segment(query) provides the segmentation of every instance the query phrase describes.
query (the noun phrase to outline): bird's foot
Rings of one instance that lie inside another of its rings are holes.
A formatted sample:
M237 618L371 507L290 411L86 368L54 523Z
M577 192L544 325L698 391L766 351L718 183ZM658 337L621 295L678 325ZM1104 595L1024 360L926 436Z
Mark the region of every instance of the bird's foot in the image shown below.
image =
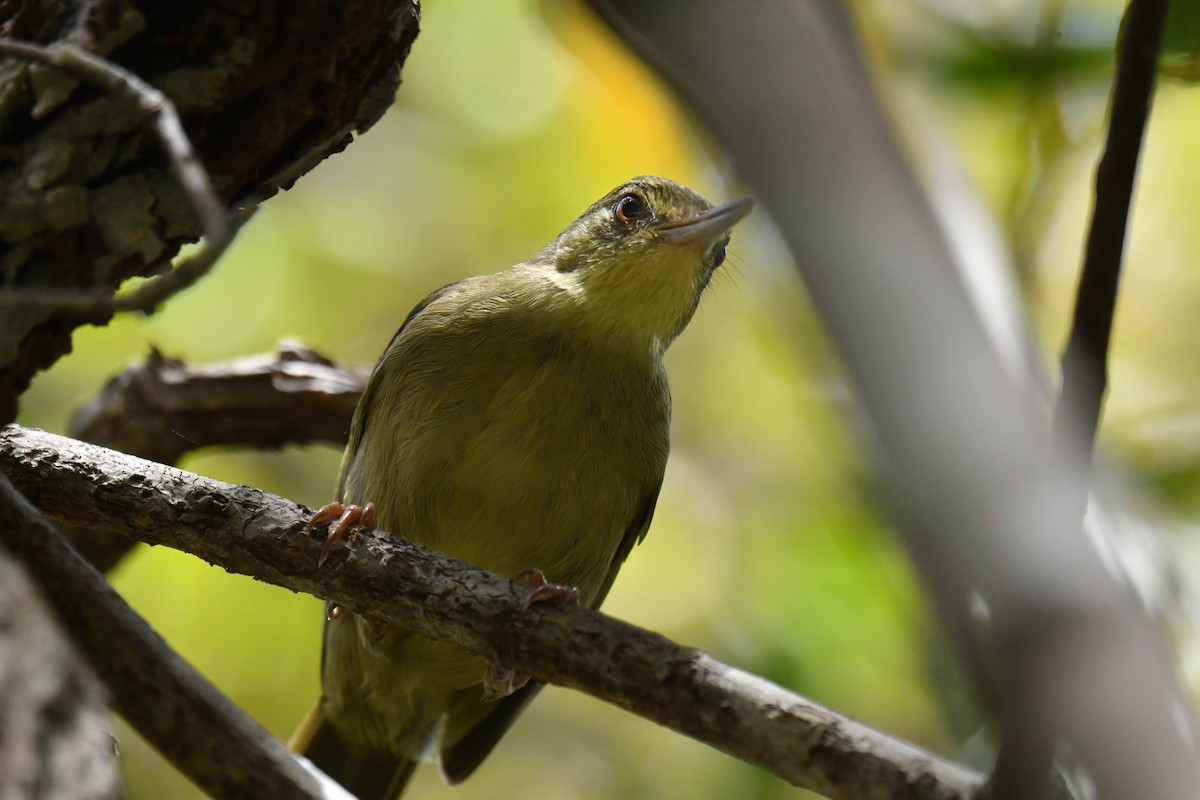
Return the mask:
M366 643L375 643L381 640L388 632L388 626L382 621L365 617L358 617L357 620L359 632ZM334 622L343 617L347 609L331 601L326 601L325 606L326 621Z
M368 618L361 618L359 626L359 630L364 640L369 643L377 643L388 633L388 626L384 623L376 619Z
M485 666L483 683L485 698L490 699L498 699L509 695L527 685L532 678L529 673L519 671L493 663L489 663Z
M330 622L334 622L342 617L345 611L344 607L336 604L331 601L325 601L325 612L326 620Z
M521 583L534 589L524 600L523 606L527 609L538 603L552 603L560 605L580 605L580 596L578 588L566 585L549 583L540 569L529 568L521 571L512 580L513 585Z
M538 569L530 568L521 571L511 581L515 590L518 585L529 586L532 590L524 599L522 604L525 610L538 603L550 603L560 605L580 605L580 593L576 587L548 582L543 572ZM531 674L494 663L488 663L485 668L483 683L485 696L491 699L497 699L511 694L527 685L531 679Z
M334 545L346 538L349 532L356 527L369 527L373 525L376 513L375 504L369 502L364 507L352 504L346 505L339 502L334 502L321 507L311 518L306 529L306 535L310 535L316 525L335 519L337 520L331 527L318 561L318 567L324 564Z

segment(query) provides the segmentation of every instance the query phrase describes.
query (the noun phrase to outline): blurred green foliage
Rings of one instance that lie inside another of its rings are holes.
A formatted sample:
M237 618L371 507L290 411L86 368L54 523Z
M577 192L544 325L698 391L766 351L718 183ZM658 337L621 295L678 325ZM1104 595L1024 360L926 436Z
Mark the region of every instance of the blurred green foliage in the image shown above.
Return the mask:
M75 353L39 378L24 400L22 423L64 431L71 411L125 364L142 359L151 345L197 363L264 351L290 336L346 362L372 362L413 304L438 285L522 261L608 188L637 173L665 174L721 201L739 192L657 81L575 4L542 11L521 0L431 0L394 109L374 130L265 207L212 275L151 318L129 317L76 334ZM856 411L790 262L761 212L736 229L728 263L668 360L675 399L673 456L651 534L629 561L605 609L920 744L951 753L967 730L949 730L939 703L938 644L923 600L873 497L855 439ZM1103 119L1111 50L1121 9L1117 1L861 4L857 8L887 101L911 140L922 124L942 129L1012 246L1030 315L1050 366L1068 320ZM1160 493L1177 526L1200 514L1200 348L1196 347L1200 228L1194 221L1199 175L1200 94L1166 86L1157 99L1143 164L1116 333L1112 383L1103 437L1107 451ZM586 697L551 688L474 778L451 791L427 768L412 787L413 796L469 798L765 798L805 796L753 768ZM141 548L112 575L118 588L180 652L271 731L285 738L317 696L320 602L225 573L165 548ZM314 506L330 499L339 455L326 447L272 453L202 452L181 465L216 478L254 485ZM196 793L124 727L120 734L129 798L188 797Z
M1164 36L1162 65L1164 74L1191 83L1200 82L1200 3L1186 1L1170 3Z

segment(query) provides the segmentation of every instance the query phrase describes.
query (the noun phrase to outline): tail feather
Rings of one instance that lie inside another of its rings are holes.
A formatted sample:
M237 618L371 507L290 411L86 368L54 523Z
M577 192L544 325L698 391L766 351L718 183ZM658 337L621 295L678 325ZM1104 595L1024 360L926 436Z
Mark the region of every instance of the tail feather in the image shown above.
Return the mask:
M544 684L537 681L532 681L526 686L496 703L494 709L484 717L454 743L443 748L440 754L440 761L443 776L449 784L457 784L469 777L490 753L524 708L540 691Z
M397 800L407 784L417 764L416 759L405 759L386 751L364 749L345 740L328 720L318 701L289 742L290 749L305 756L319 769L360 800Z

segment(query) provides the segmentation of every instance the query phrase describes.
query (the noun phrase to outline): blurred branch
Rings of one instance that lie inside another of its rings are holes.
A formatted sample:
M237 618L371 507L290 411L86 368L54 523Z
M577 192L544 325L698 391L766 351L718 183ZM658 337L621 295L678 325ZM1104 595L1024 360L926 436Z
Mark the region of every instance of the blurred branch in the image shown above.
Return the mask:
M1107 359L1120 276L1122 256L1140 150L1151 102L1169 0L1131 0L1126 12L1118 52L1105 151L1097 168L1093 209L1069 341L1063 356L1060 396L1053 415L1052 436L1062 448L1077 447L1084 462L1090 462L1107 384ZM1037 717L1018 705L1009 707L1004 723L1005 737L989 784L997 797L1026 797L1037 790L1040 779L1051 767L1055 732L1040 725ZM1075 517L1083 527L1089 496L1085 488L1075 498Z
M324 540L302 535L311 511L281 498L243 486L235 486L44 432L10 426L0 433L0 467L32 501L65 523L102 522L140 540L185 550L228 570L327 599L369 617L458 645L483 657L524 670L539 679L584 691L773 772L793 784L846 800L885 797L919 800L966 800L980 783L977 775L686 647L583 607L523 609L522 599L530 589L382 532L360 531L320 569L316 565ZM120 602L105 590L81 605ZM110 640L106 652L144 648L113 647ZM176 733L156 732L153 741ZM136 672L147 680L154 670ZM112 630L109 639L126 635Z
M871 420L877 471L891 495L901 534L947 633L964 655L997 720L1023 719L1021 728L1068 747L1101 797L1155 800L1194 796L1200 781L1194 718L1167 638L1133 593L1103 529L1082 530L1078 499L1088 494L1088 458L1074 437L1052 438L1027 373L1003 360L963 288L962 266L946 245L947 237L907 163L872 85L849 12L840 0L768 0L739 4L713 0L589 0L614 31L672 82L729 154L733 166L778 225ZM1046 784L1043 747L1020 766L1038 786Z
M21 560L46 593L64 627L108 688L115 709L184 774L213 797L321 798L317 783L275 738L257 725L176 654L57 533L52 525L20 495L5 475L0 472L0 541ZM34 459L53 459L53 443L43 441ZM138 517L135 500L128 513ZM91 480L100 477L93 470Z
M0 547L0 750L0 797L24 800L112 800L120 796L114 744L103 688L79 657L57 625L36 586L4 547ZM0 519L9 522L7 496L0 490Z
M340 367L312 350L285 342L275 353L197 367L153 350L145 362L129 368L108 381L99 394L75 413L69 431L73 437L165 464L174 464L186 453L202 447L226 445L267 448L314 442L344 445L352 414L365 384L367 371ZM103 572L112 568L136 542L116 530L110 531L64 526L63 532L89 561Z
M1122 257L1139 155L1152 100L1160 48L1169 4L1167 0L1131 0L1125 15L1111 99L1109 126L1104 151L1096 171L1093 212L1076 299L1072 328L1062 361L1061 393L1054 420L1054 435L1059 438L1076 436L1090 459L1107 383L1107 359L1120 276Z

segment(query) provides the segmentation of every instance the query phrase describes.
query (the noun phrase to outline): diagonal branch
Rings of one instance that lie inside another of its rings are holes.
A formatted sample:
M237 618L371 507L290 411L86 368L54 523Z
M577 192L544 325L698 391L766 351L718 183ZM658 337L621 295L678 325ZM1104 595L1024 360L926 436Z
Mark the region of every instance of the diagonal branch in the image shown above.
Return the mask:
M300 15L277 3L246 15L238 5L175 2L144 4L34 0L0 4L0 27L9 38L45 44L57 59L73 47L109 61L151 90L175 103L196 157L174 160L186 164L194 186L198 161L207 168L215 199L200 216L163 156L160 137L146 134L147 113L128 99L129 81L118 91L95 91L65 69L28 62L28 55L0 58L6 94L0 109L5 168L0 178L0 240L0 289L21 299L0 312L0 421L13 420L19 396L33 375L70 350L70 332L83 323L107 321L96 307L88 320L76 310L54 312L56 298L106 291L174 259L183 244L204 236L207 243L171 281L187 280L205 268L194 258L215 256L211 221L246 199L264 199L289 186L326 157L345 148L391 106L405 59L418 32L420 8L418 0L311 0ZM176 287L155 278L117 299L117 304L147 306L162 298L141 293ZM171 123L173 140L181 141L179 128Z
M28 498L59 521L121 527L136 540L183 549L229 570L331 600L367 616L463 647L486 658L525 670L540 679L584 691L768 770L799 786L845 800L878 797L963 800L978 786L978 775L663 637L581 607L522 609L523 594L507 580L378 531L361 532L319 569L316 565L322 542L302 535L310 511L285 499L243 486L235 486L44 432L9 425L0 434L0 467Z
M1195 723L1178 665L1162 629L1131 591L1109 526L1080 527L1088 477L1086 458L1069 436L1050 442L1039 401L984 322L965 288L963 264L906 159L873 85L847 0L764 0L741 4L717 0L588 0L622 39L654 64L704 121L748 187L777 224L870 423L868 440L880 481L889 491L897 527L950 640L956 644L997 718L1025 717L1021 728L1047 731L1077 758L1099 797L1191 798L1200 782Z
M182 660L55 531L53 526L0 473L0 541L19 558L42 586L54 588L44 593L79 648L108 687L115 709L192 781L214 797L320 798L317 782L287 752L282 744L241 712L189 664Z
M1137 164L1152 100L1158 60L1169 0L1131 0L1126 13L1123 35L1118 48L1117 68L1112 91L1109 126L1103 155L1096 171L1094 204L1069 340L1062 359L1061 397L1055 411L1054 436L1065 441L1073 435L1090 458L1107 383L1107 360Z

